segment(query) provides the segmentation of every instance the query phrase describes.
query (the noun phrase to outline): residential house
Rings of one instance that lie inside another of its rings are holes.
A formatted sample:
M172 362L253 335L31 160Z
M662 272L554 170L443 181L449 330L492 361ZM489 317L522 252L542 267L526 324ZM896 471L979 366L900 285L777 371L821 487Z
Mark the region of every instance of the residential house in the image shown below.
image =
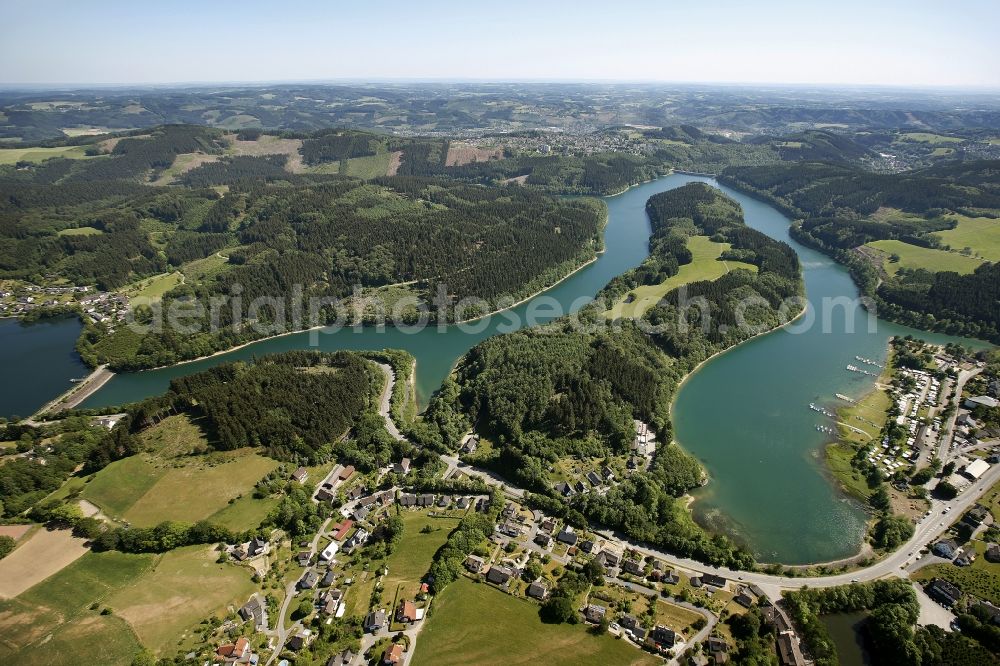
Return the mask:
M669 649L676 643L676 632L673 630L663 625L656 625L650 633L649 638L661 649Z
M961 590L956 586L950 582L939 578L934 578L925 588L925 592L934 600L949 608L953 607L961 597Z
M578 535L574 531L572 526L566 525L559 533L557 536L557 541L570 545L575 545L578 539Z
M251 621L255 628L266 627L266 606L255 593L238 611L239 616L245 621Z
M744 588L741 588L738 593L734 598L735 602L748 609L752 606L754 602L754 598L750 596Z
M965 513L962 519L963 522L975 528L985 523L988 524L992 521L992 516L989 510L985 507L979 504L977 504Z
M1000 545L993 543L989 543L985 552L985 557L987 561L994 563L1000 563Z
M249 663L252 652L248 639L241 637L234 643L220 646L216 651L216 655L227 664L242 664Z
M396 620L403 623L412 623L416 621L417 617L417 613L415 605L413 602L405 600L401 600L396 612Z
M779 633L777 640L777 644L779 660L782 666L804 666L806 662L799 647L798 641L794 633L790 631Z
M467 509L470 503L469 498L463 496L459 498L456 502L456 507L461 510Z
M398 643L394 643L389 647L387 648L383 654L382 661L381 663L385 666L392 666L401 662L403 651L403 645Z
M318 574L315 570L309 569L296 584L299 589L312 589L316 587L320 579Z
M350 666L356 655L350 649L346 649L341 652L333 656L326 662L325 666Z
M299 483L304 483L308 478L308 470L304 467L299 466L292 474L291 479Z
M329 587L335 582L337 575L333 569L327 570L320 583L320 587Z
M586 492L587 488L582 481L577 481L573 487L576 493L582 493Z
M595 543L590 539L581 541L578 545L579 549L585 553L591 553L594 549Z
M544 600L548 594L548 589L544 582L539 579L532 582L528 587L526 591L527 596L540 600Z
M645 628L642 625L634 616L626 614L624 615L618 620L618 624L640 641L644 639L646 634Z
M726 584L726 579L720 576L712 574L703 574L701 577L703 584L709 586L722 589Z
M563 496L567 497L573 494L573 490L571 486L567 483L562 480L554 485L554 489Z
M606 608L595 604L590 604L584 609L583 614L586 621L595 624L599 624L604 618L606 614Z
M500 533L512 538L520 537L521 529L517 524L507 521L502 524L499 528Z
M342 541L346 535L354 525L354 521L349 519L345 519L334 526L335 531L332 536L333 539L337 541Z
M417 502L417 496L414 494L400 494L398 500L399 504L404 507L411 507L416 506Z
M637 576L642 576L644 573L644 568L641 561L633 559L625 559L621 565L621 569L625 572Z
M345 494L346 501L351 501L356 500L362 497L366 494L366 489L362 486L355 486L347 491Z
M384 610L378 610L370 613L366 616L364 623L364 631L371 633L376 633L387 626L387 615Z
M540 547L544 549L550 548L552 542L552 538L547 534L540 532L534 537L534 543Z
M440 508L447 508L451 503L451 497L447 495L441 495L438 499L437 506Z
M291 650L297 652L307 645L310 634L305 631L302 631L292 636L288 641L286 645Z
M327 562L331 561L339 550L340 544L335 540L331 540L324 550L321 552L319 557L321 561Z
M354 465L349 465L343 468L342 468L338 475L338 478L343 481L348 480L356 471Z
M307 551L300 551L296 556L297 563L301 567L305 567L309 565L311 560L311 554Z
M609 569L617 567L621 561L621 556L616 552L609 550L602 550L597 557L600 562L607 569Z
M418 497L418 505L422 507L429 507L433 506L434 500L434 494L423 494Z
M365 543L370 535L370 534L365 528L359 528L345 544L344 546L345 550L351 550Z
M320 502L325 502L332 501L334 497L333 487L330 483L325 483L316 491L316 499Z
M411 461L409 457L405 457L399 462L394 464L392 470L395 473L401 475L406 475L410 471L411 465Z
M587 480L594 486L599 486L602 484L602 480L600 476L594 471L589 471L586 475Z
M492 565L487 574L487 580L492 583L503 586L506 586L514 575L513 570L509 567L497 565Z
M553 518L549 517L542 521L540 525L540 529L548 534L552 534L556 526L556 522Z
M615 478L613 470L608 466L603 466L601 472L602 472L602 476L604 480L609 482Z
M464 564L465 568L472 573L480 573L485 565L484 559L475 555L470 555L465 559Z
M932 545L932 551L934 554L947 559L952 559L957 555L959 548L957 542L951 539L942 539Z
M662 572L661 581L668 584L677 584L680 580L679 576L673 569L668 569Z

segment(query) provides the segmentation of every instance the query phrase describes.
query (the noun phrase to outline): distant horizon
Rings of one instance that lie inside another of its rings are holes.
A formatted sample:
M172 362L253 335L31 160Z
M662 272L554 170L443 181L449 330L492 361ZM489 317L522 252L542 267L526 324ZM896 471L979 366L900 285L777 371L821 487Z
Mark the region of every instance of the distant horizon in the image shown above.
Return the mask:
M4 33L0 45L0 79L4 86L77 88L218 85L222 83L369 81L637 82L752 85L870 86L927 89L1000 90L1000 42L992 31L1000 21L1000 5L993 0L955 0L947 5L929 0L822 0L806 3L783 0L694 2L686 1L624 0L612 6L595 0L553 1L511 0L499 7L449 0L421 3L386 0L347 4L302 0L278 3L270 0L152 3L106 0L82 3L71 0L13 0L4 6Z
M64 92L110 89L184 89L220 87L269 87L303 85L411 85L426 84L477 85L501 84L570 85L634 85L684 88L705 87L760 89L765 88L790 89L808 89L820 91L867 91L930 92L1000 94L1000 84L911 84L835 82L816 83L796 81L733 81L717 80L695 81L659 79L541 78L462 78L440 77L344 77L323 79L231 80L154 81L124 82L0 82L0 92Z

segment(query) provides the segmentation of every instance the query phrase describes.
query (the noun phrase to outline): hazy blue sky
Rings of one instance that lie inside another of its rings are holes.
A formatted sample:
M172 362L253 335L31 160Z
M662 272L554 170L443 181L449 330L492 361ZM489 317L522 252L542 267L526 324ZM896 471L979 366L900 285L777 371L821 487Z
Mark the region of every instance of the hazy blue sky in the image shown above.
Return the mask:
M0 6L0 83L142 83L400 78L507 79L596 79L725 82L842 83L1000 87L1000 0L735 0L591 2L587 0L557 2L512 0L311 2L282 1L176 0L4 0Z

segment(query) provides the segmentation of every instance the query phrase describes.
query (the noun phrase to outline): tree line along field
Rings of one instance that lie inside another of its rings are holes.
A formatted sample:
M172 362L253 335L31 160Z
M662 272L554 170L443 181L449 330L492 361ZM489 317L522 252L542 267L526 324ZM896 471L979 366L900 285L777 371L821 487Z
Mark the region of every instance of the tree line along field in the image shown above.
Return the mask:
M15 598L0 602L0 625L3 629L0 645L0 661L21 664L128 664L142 644L155 653L170 652L185 640L187 632L202 619L223 611L230 605L243 603L255 588L246 569L216 562L217 555L210 546L190 546L159 555L135 555L116 552L88 553L69 566Z
M933 272L952 271L961 274L969 274L982 264L982 260L949 251L918 246L899 240L878 240L866 245L884 253L887 257L898 256L898 261L886 260L882 265L887 272L894 275L901 269L925 269Z
M1000 261L1000 219L985 217L972 217L957 215L953 216L957 223L954 229L937 232L933 234L942 240L940 241L955 251L960 251L967 247L971 249L975 255L992 262Z
M29 162L38 163L52 158L79 159L85 158L85 148L81 146L59 146L61 147L0 148L0 165L11 165L21 162Z
M511 665L543 663L558 666L574 666L579 663L649 665L660 663L659 659L638 650L630 644L607 635L594 637L581 625L539 623L537 603L503 593L485 584L475 583L463 577L447 587L435 600L429 618L425 619L412 661L413 666L455 666L469 664L506 664Z

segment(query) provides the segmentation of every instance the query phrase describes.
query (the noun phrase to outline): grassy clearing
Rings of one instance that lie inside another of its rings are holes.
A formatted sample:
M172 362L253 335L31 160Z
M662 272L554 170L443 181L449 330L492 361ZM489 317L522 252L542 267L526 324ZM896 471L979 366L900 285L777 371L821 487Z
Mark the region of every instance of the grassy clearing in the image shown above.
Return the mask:
M214 276L224 271L227 264L227 258L218 254L214 254L209 257L186 263L181 266L180 270L186 280L193 282L201 281Z
M193 522L207 518L227 507L229 500L251 492L256 482L279 465L274 461L260 456L247 449L221 459L218 455L203 459L199 457L196 462L167 470L165 474L124 513L124 518L138 526L153 526L164 520L173 520Z
M386 562L389 573L384 580L384 588L390 594L394 594L398 588L401 597L411 600L419 590L421 580L428 571L433 560L434 555L446 541L449 534L459 523L459 518L436 518L427 516L425 512L403 512L404 531L400 541ZM422 532L425 527L433 531L426 533Z
M681 266L679 272L659 285L644 285L633 290L617 303L605 314L610 318L638 318L670 291L684 284L705 280L715 280L733 269L740 268L756 271L756 266L741 262L718 260L722 253L730 248L729 243L714 243L706 236L693 236L688 241L688 248L692 251L693 259L691 263ZM631 302L626 302L629 296L635 297Z
M120 517L126 513L136 501L152 488L165 471L157 469L142 456L137 455L113 462L96 474L80 495L98 506L109 516Z
M91 605L103 606L108 596L142 575L152 564L154 556L109 552L105 553L88 553L74 563L12 600L0 603L0 663L32 664L129 663L139 646L134 634L125 622L115 616L100 616L97 609L91 610Z
M160 557L146 573L120 589L108 599L109 606L130 624L145 646L157 653L162 653L183 640L185 632L207 617L224 611L231 605L241 605L255 589L248 570L231 565L216 563L217 554L212 547L192 546L171 551Z
M950 155L954 153L955 149L947 147L937 147L931 152L930 157L942 157Z
M255 527L271 507L267 502L253 500L250 496L257 481L278 466L277 462L259 455L251 449L221 452L199 453L207 448L208 442L195 422L183 414L167 418L141 434L145 452L113 463L96 474L80 495L103 509L110 516L124 519L138 526L151 526L165 520L196 521L217 515L224 524L240 529Z
M88 226L81 226L83 227L78 227L63 229L58 232L57 235L62 236L86 236L99 235L103 234L103 231L94 227Z
M83 159L87 157L84 152L86 148L82 146L66 146L49 148L38 147L32 148L6 148L0 149L0 165L11 165L21 161L36 163L53 158Z
M883 264L884 269L889 273L895 275L901 268L914 269L922 268L933 272L952 271L962 274L972 273L983 261L978 259L947 251L920 247L896 240L879 240L867 244L868 247L872 247L888 255L899 255L899 261L893 262L886 260Z
M385 176L388 170L391 159L391 155L387 152L369 156L353 158L341 161L339 173L350 176L366 179L370 179Z
M949 143L960 143L965 140L957 137L952 137L933 133L919 132L912 132L910 133L904 133L899 136L899 140L913 142L934 144Z
M957 251L967 247L972 249L975 254L989 261L994 262L1000 261L1000 220L982 217L976 218L956 215L957 225L954 229L939 232L935 234L944 243Z
M538 617L538 604L512 597L490 587L461 578L444 590L435 600L431 615L422 631L412 662L413 666L464 664L502 664L509 665L542 663L553 666L585 663L604 664L657 664L658 660L620 640L607 636L599 637L589 634L583 626L542 624Z
M49 530L42 527L20 542L14 551L0 561L0 598L8 598L17 596L34 585L59 572L87 553L83 539L73 537L69 530Z
M93 613L55 628L46 641L33 644L12 655L9 663L24 666L76 666L80 664L105 664L109 666L130 664L140 648L137 638L125 621L112 615L103 616Z
M681 633L688 638L692 636L695 632L692 626L702 616L698 613L674 604L658 600L656 606L656 624L661 624L669 627Z
M172 272L159 275L139 281L125 287L122 291L131 299L137 298L148 299L153 301L160 300L164 294L181 284L184 280L183 275L179 272Z
M224 508L209 516L208 520L213 523L221 525L235 531L242 531L256 528L279 502L278 498L255 499L248 494L230 503Z

